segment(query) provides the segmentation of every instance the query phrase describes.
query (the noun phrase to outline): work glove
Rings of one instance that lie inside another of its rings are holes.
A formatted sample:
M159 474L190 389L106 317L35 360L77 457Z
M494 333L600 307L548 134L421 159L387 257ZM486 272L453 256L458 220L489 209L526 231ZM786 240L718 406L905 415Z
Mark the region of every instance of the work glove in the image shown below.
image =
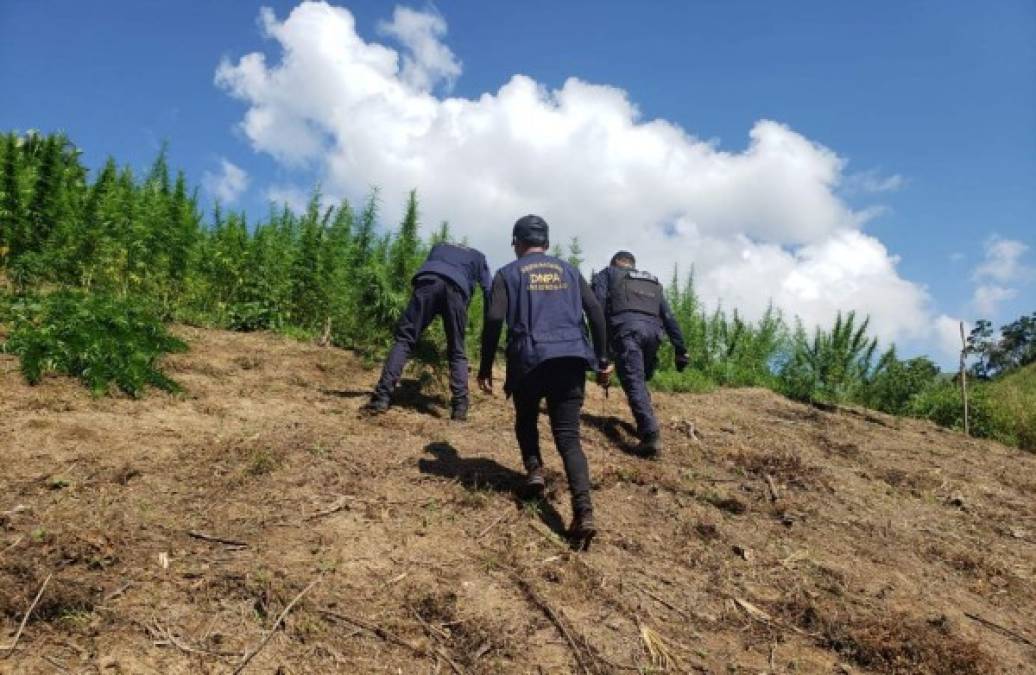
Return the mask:
M678 372L683 372L689 364L690 360L688 354L685 352L675 356L675 367Z

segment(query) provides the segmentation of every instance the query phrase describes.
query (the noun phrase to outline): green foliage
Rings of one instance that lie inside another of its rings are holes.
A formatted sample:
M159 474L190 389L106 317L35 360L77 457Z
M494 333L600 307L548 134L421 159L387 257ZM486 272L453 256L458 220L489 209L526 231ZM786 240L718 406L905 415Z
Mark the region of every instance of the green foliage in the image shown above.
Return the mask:
M578 237L573 237L570 242L568 250L567 262L577 269L580 269L584 261L583 255L583 250L580 244Z
M920 357L904 361L897 360L895 348L890 348L881 358L873 374L868 381L862 384L860 394L860 402L871 408L898 415L907 414L914 398L926 391L935 384L939 376L939 368L928 358Z
M988 391L993 410L994 424L1002 438L1027 450L1036 451L1036 364L1030 363L984 386Z
M674 369L657 372L651 382L652 388L659 391L686 393L704 393L716 389L717 383L700 370L688 369L681 373Z
M130 396L140 397L148 384L169 391L176 391L179 387L159 370L158 360L166 353L186 350L186 344L169 334L149 304L133 298L74 291L60 291L41 298L24 297L11 308L13 329L4 349L19 356L22 371L29 383L38 383L47 372L58 372L78 377L96 395L106 394L113 384Z
M909 403L906 413L911 416L929 420L942 426L963 431L963 403L959 384L949 379L940 379L919 393ZM971 433L975 436L1001 438L996 432L992 418L992 404L984 387L969 387L969 421Z
M773 366L780 357L786 339L784 323L779 312L771 306L757 322L746 321L735 311L729 315L720 307L708 314L696 293L692 274L682 287L678 276L675 272L666 293L668 302L687 343L690 367L682 373L675 372L675 355L671 345L666 344L660 352L659 371L654 386L675 391L700 391L703 380L722 386L774 386Z
M810 339L800 322L793 334L790 353L779 374L779 388L789 397L803 401L818 401L838 403L858 400L866 384L873 375L872 364L878 341L867 336L869 318L857 323L855 311L843 316L840 311L831 330L826 331L818 326Z
M988 378L1004 374L1036 361L1036 311L1029 316L1023 316L1015 321L1001 327L998 334L994 334L991 323L986 320L978 320L967 339L967 353L978 357L971 370L972 374L984 378Z
M82 378L94 391L105 392L112 383L137 396L148 383L171 389L174 385L154 367L158 356L181 346L162 329L161 319L242 330L271 330L305 339L328 333L334 345L356 350L372 361L382 356L392 340L394 326L409 297L410 280L431 243L453 240L444 221L425 243L420 233L420 209L416 191L409 194L399 226L390 231L379 225L380 200L376 189L359 205L325 203L318 188L301 214L273 203L266 217L252 222L217 203L206 220L183 173L170 171L167 148L163 147L149 169L139 175L109 159L89 182L78 151L63 135L0 133L0 294L13 291L15 299L0 303L15 320L0 319L12 333L6 349L21 354L25 375L35 382L48 370L66 371ZM934 364L924 358L900 361L891 348L875 363L877 343L854 313L840 314L832 328L808 334L800 323L792 330L773 306L754 323L721 307L707 311L696 293L693 274L683 282L675 272L665 294L686 339L691 364L682 374L675 371L672 345L663 345L653 386L661 390L699 392L715 386L764 386L801 400L858 403L894 413L921 416L949 426L960 426L962 411L954 384L939 379ZM975 432L1033 447L1032 375L1022 367L1036 359L1036 314L1002 327L995 336L988 322L977 323L968 350L979 358L974 374L993 380L975 388ZM445 382L444 334L437 320L423 336L411 367L422 381ZM467 328L469 357L477 358L484 302L478 293L472 300ZM578 267L584 263L580 241L573 239L552 251Z

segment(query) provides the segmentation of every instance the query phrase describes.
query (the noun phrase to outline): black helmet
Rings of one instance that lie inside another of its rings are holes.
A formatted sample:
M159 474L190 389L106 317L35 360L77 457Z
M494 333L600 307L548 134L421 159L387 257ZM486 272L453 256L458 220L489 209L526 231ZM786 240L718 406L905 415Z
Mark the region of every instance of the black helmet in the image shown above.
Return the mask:
M541 217L529 214L523 217L515 222L512 232L512 246L520 242L533 246L541 246L545 247L549 245L549 226Z
M611 266L615 266L619 260L628 260L631 265L635 267L636 263L635 257L630 251L620 250L613 255L609 263Z

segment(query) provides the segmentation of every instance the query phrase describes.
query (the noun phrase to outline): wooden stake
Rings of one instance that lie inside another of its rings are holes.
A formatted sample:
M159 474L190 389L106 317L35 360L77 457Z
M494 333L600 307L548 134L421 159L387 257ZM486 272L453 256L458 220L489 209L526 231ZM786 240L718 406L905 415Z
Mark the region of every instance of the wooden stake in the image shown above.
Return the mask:
M959 324L962 349L960 355L960 372L962 401L963 405L964 425L965 434L970 436L969 421L968 398L967 399L966 364L967 346L964 329L964 323L962 320Z

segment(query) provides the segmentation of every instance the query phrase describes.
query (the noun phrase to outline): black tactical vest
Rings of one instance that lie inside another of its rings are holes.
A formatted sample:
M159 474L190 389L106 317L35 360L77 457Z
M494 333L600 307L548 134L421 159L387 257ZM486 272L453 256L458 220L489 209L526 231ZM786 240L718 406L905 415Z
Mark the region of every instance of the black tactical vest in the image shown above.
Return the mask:
M615 268L610 275L611 281L609 292L610 315L615 315L625 312L635 312L656 317L661 316L661 306L663 289L658 279L649 273L631 269Z

